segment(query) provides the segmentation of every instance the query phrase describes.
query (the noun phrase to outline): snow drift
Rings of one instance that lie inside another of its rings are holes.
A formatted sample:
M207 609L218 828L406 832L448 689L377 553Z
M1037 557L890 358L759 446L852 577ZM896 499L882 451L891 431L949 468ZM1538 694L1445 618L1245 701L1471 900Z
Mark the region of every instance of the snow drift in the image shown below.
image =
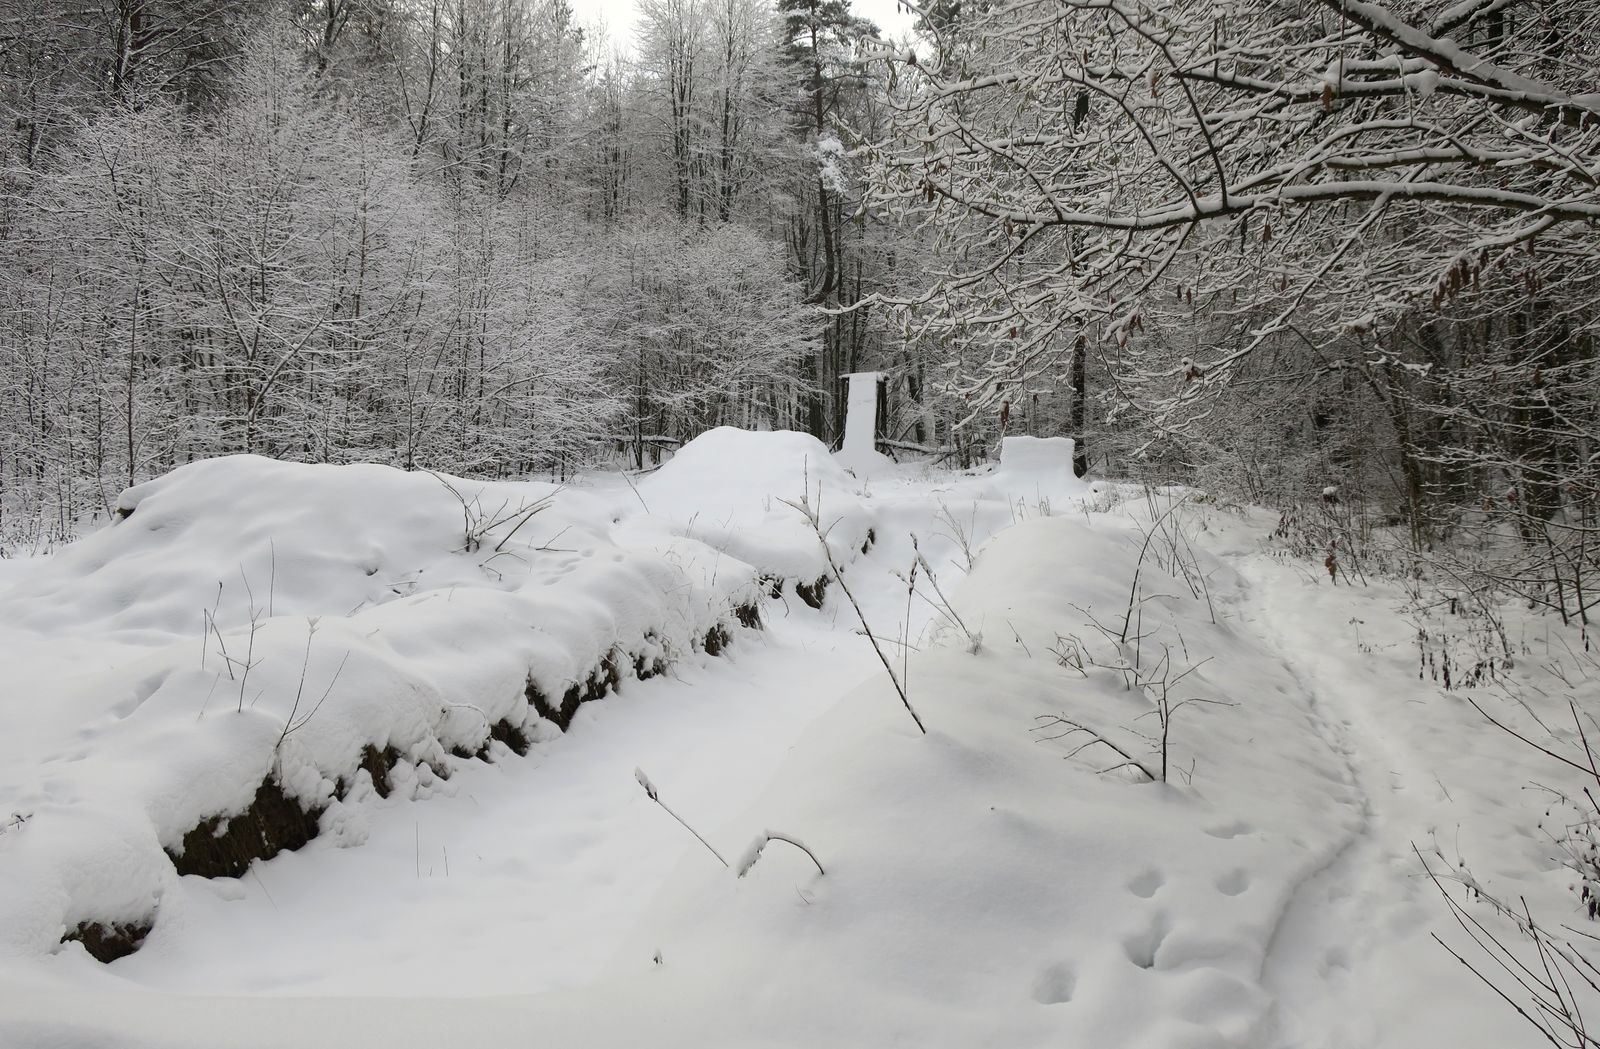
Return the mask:
M721 426L697 437L639 485L639 495L649 513L672 521L674 533L707 544L753 566L771 580L810 584L827 577L827 560L811 526L793 504L804 500L816 511L836 560L845 564L871 544L871 517L860 496L861 485L815 437L791 431L749 432Z

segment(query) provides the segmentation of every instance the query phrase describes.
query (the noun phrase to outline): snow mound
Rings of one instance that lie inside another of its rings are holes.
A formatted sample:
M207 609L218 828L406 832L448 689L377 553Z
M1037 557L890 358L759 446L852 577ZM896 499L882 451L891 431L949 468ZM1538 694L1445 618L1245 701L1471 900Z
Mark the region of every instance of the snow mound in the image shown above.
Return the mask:
M794 504L804 500L815 510L837 562L845 563L870 545L871 517L858 492L860 485L817 438L793 431L755 432L723 427L711 430L686 444L656 472L637 486L648 513L669 523L674 533L694 539L752 565L773 579L810 582L828 575L827 562L815 532Z
M681 447L661 468L638 485L650 512L686 517L697 512L716 516L730 526L748 526L763 523L777 498L798 500L809 491L849 492L856 484L819 439L795 431L750 431L721 426L700 435Z
M3 610L9 620L44 633L91 628L159 641L176 634L199 634L202 608L225 627L248 623L252 615L339 615L421 590L466 583L485 584L464 552L467 512L456 496L477 504L480 517L501 506L488 486L366 464L335 466L285 463L254 456L232 456L192 463L124 492L117 502L119 522L63 549L40 571L5 595ZM527 485L506 501L505 514L548 498L555 486Z
M26 815L24 825L0 839L0 952L46 953L80 923L148 925L180 872L229 875L323 830L338 831L340 804L373 791L430 792L457 762L564 730L578 704L695 651L719 652L738 622L751 623L760 591L755 569L688 538L634 545L613 536L611 508L593 497L543 484L485 484L373 466L313 466L241 456L195 463L123 494L120 521L37 566L0 596L0 624L67 640L114 639L136 654L113 668L0 696L9 721L29 723L38 748L0 773L0 809Z

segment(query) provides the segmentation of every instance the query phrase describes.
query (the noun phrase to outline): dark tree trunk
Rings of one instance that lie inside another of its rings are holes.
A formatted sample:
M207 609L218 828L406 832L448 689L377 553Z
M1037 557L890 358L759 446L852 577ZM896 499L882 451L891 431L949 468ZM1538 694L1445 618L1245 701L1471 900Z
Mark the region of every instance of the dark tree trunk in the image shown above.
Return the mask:
M1072 356L1071 373L1072 400L1070 414L1070 426L1074 443L1073 471L1079 477L1085 477L1088 472L1088 459L1085 429L1086 413L1086 337L1080 334L1076 340Z

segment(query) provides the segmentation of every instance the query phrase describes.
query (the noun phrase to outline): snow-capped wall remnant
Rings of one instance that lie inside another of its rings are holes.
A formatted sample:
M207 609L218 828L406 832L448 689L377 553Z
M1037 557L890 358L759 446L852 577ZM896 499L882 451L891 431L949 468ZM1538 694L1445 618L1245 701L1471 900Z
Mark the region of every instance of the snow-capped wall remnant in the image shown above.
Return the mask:
M158 919L159 902L179 876L239 877L254 861L303 846L322 830L320 817L356 792L425 794L450 775L452 761L491 756L492 741L524 754L534 738L568 728L579 706L696 651L719 654L739 627L759 624L757 571L729 554L659 525L615 536L613 507L592 495L536 483L484 483L376 466L320 466L237 456L192 464L123 493L117 523L60 552L0 595L0 622L42 642L115 640L139 655L111 670L46 687L29 708L59 722L40 736L55 747L0 769L0 807L31 813L25 829L0 841L0 949L40 954L76 939L99 958L135 949Z
M883 374L876 372L848 374L848 392L845 436L841 450L836 457L845 468L860 477L868 476L890 464L890 460L876 450L876 444L879 388Z
M1087 484L1073 472L1075 440L1069 437L1050 437L1008 436L1002 438L999 467L994 476L994 483L1012 499L1033 503L1081 496L1087 492Z

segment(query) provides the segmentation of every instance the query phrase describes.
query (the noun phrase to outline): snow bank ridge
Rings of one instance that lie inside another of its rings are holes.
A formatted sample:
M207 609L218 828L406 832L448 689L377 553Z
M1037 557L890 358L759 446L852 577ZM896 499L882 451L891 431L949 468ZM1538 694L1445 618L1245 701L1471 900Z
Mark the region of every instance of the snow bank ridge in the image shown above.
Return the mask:
M181 875L241 876L252 862L327 834L340 844L357 844L364 834L348 808L373 795L429 793L462 761L518 754L570 727L578 706L695 652L719 655L739 629L760 626L761 571L678 526L621 519L609 502L588 493L535 483L484 483L370 465L315 466L238 456L195 463L122 494L117 524L62 551L0 597L0 620L40 635L91 635L130 645L137 655L110 673L69 685L74 697L40 695L29 706L43 719L60 709L99 711L55 734L63 745L30 767L0 771L0 806L28 818L0 840L0 951L38 955L74 938L104 961L136 949L157 918L163 895Z

